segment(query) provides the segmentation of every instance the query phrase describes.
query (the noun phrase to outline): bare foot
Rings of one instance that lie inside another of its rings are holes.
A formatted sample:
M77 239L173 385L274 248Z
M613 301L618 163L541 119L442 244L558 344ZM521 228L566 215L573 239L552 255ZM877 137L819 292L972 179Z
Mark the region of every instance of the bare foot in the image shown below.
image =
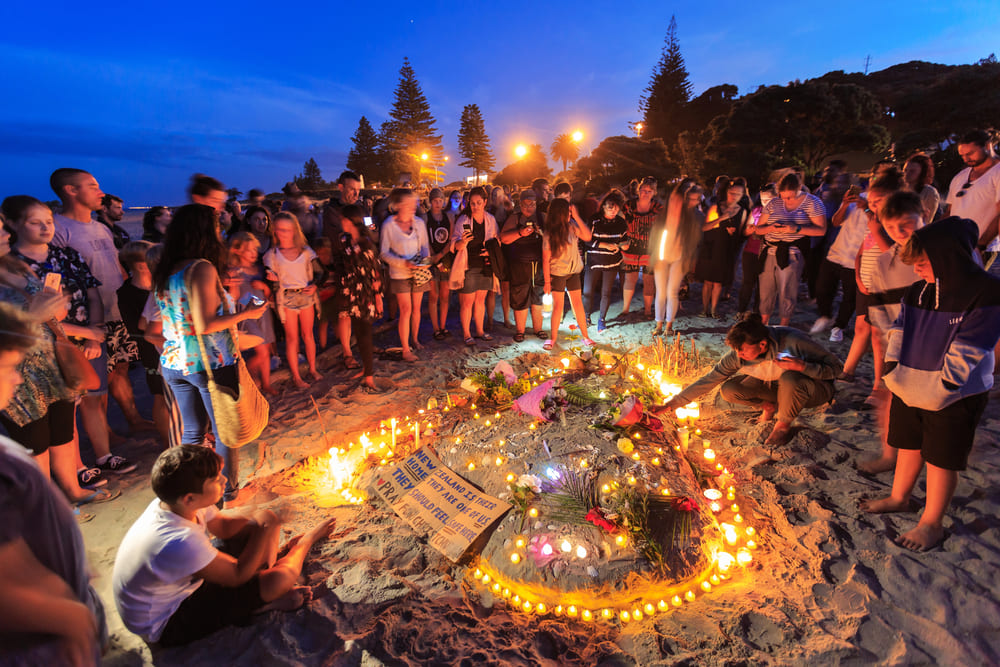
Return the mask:
M418 360L418 356L409 351L403 353L402 360L408 362L414 362Z
M330 530L335 526L336 518L329 517L312 528L301 536L301 541L310 545L314 544L318 540L328 535Z
M140 419L129 423L130 433L134 434L139 432L150 431L156 431L156 426L152 421L140 418Z
M312 589L307 586L295 586L283 595L269 603L255 610L255 613L265 613L271 611L293 611L301 607L312 599Z
M766 402L762 404L762 412L758 419L758 423L768 423L774 416L777 409L777 404Z
M861 510L871 513L890 513L901 512L910 510L910 500L899 501L891 497L863 500L859 505Z
M296 387L300 388L308 388L309 384L304 381L301 377L297 377L292 379Z
M264 385L266 386L261 386L261 390L264 394L272 396L276 396L279 392L270 385Z
M764 444L772 449L776 446L782 446L788 443L791 438L791 429L790 424L783 422L777 422Z
M916 527L909 531L897 537L895 543L908 549L915 551L926 551L935 547L941 544L945 537L945 532L942 526L937 526L919 523Z
M421 350L425 347L420 343L418 341L414 340L411 345L411 349L417 350Z
M895 460L880 456L881 457L866 459L857 463L856 468L861 472L873 474L894 470L896 461Z
M323 378L321 374L317 371L316 370L312 370L309 372L309 376L315 381L321 381Z

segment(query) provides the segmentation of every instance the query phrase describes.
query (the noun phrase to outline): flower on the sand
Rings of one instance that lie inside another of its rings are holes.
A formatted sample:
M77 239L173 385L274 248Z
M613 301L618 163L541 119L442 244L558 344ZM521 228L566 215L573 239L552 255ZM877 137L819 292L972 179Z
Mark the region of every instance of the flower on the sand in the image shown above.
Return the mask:
M588 521L608 532L613 532L617 530L617 526L607 520L601 509L597 507L590 509L585 518Z
M697 511L699 508L698 504L692 499L687 497L680 497L675 502L675 507L680 510L688 512Z
M541 482L540 478L534 475L526 474L522 474L516 482L516 486L521 487L525 487L536 493L541 493Z
M620 437L617 442L617 448L622 452L626 454L630 454L634 449L634 444L629 438L625 437Z

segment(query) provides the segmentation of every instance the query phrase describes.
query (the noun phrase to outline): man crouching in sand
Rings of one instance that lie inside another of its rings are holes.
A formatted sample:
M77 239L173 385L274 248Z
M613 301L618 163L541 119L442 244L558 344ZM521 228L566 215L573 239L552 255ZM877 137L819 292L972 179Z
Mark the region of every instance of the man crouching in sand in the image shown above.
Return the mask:
M222 460L212 449L195 445L182 445L162 452L153 466L150 483L157 496L127 532L117 553L113 576L114 599L125 626L148 641L167 646L186 644L230 625L245 624L251 615L270 610L294 610L312 598L310 588L296 585L306 555L315 542L328 534L334 519L326 520L299 538L281 560L277 558L280 535L280 520L272 511L256 511L249 517L215 508L224 491L225 479L221 474ZM214 548L209 535L244 545L235 557Z
M671 411L710 391L720 384L722 397L729 402L757 406L763 410L759 421L767 422L777 414L777 421L765 444L771 447L785 445L791 438L791 424L802 409L822 405L830 401L834 394L834 380L844 367L838 358L804 334L788 327L768 327L761 322L759 315L753 315L729 329L725 340L731 350L710 372L687 387L665 405L649 408L654 413Z

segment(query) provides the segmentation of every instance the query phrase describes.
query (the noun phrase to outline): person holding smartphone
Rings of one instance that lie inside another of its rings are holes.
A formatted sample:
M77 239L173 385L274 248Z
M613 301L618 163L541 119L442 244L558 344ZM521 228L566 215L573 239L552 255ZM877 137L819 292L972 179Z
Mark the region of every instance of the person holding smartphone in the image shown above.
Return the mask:
M793 328L765 326L758 315L754 314L730 328L724 341L731 349L711 371L687 387L664 405L650 408L653 413L670 412L707 393L719 385L722 397L729 402L761 408L760 423L766 423L777 414L777 421L765 444L772 447L786 444L792 438L791 425L802 409L823 405L834 397L834 381L844 366L840 360L805 334Z

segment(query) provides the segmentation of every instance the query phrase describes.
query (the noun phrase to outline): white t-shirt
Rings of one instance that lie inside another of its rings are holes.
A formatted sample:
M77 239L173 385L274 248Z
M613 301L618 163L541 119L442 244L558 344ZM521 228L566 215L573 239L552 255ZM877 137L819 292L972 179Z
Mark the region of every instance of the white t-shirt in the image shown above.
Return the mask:
M276 274L280 288L292 290L305 288L309 285L312 278L311 263L318 255L307 245L295 259L289 259L277 248L272 248L265 253L263 259L264 265Z
M59 214L54 214L55 230L52 245L60 247L70 247L77 251L86 263L94 276L102 285L97 288L102 300L105 322L121 321L117 298L117 290L124 283L124 278L111 231L102 223L95 221L87 223L78 221Z
M154 499L127 532L118 550L113 571L113 592L119 615L129 630L151 642L158 641L168 620L177 609L204 581L192 576L211 563L219 553L211 543L206 524L219 512L213 505L196 511L196 522L191 522L161 506L159 499Z
M828 260L839 265L853 270L855 266L855 259L863 241L868 232L868 216L861 207L850 203L849 211L841 225L838 235L828 252L827 256Z
M951 182L946 202L951 206L950 214L973 220L979 228L981 236L985 231L987 226L997 214L997 207L1000 202L1000 163L998 163L972 183L969 188L962 188L968 181L972 168L967 168L958 173ZM1000 251L1000 236L989 244L987 251ZM959 198L958 194L964 190L964 194Z

